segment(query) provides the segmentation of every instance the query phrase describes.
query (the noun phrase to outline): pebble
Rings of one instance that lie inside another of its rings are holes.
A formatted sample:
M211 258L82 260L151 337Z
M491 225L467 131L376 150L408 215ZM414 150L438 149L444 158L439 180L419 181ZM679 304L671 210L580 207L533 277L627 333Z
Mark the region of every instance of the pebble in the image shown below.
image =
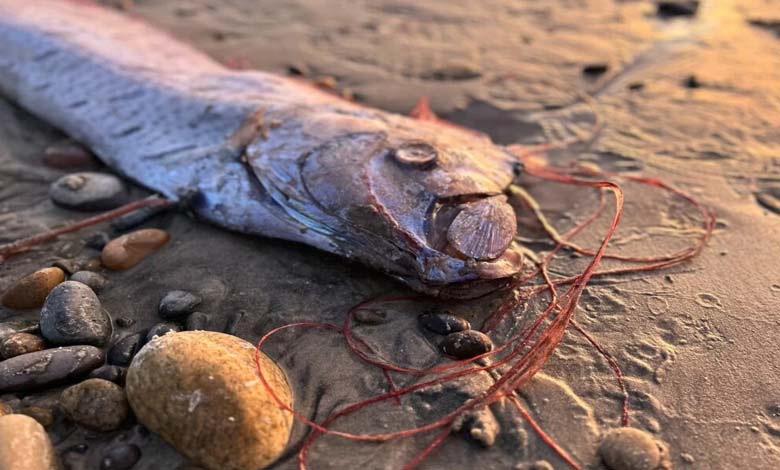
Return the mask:
M109 210L120 206L127 201L127 189L120 179L114 175L91 172L81 172L62 176L50 186L49 195L56 204L71 209L85 211Z
M20 333L31 333L39 330L39 324L37 321L28 319L29 320L13 320L0 323L0 341L13 334Z
M60 398L60 406L68 418L74 422L90 429L103 432L115 430L123 424L129 415L129 406L123 389L118 385L107 380L96 378L91 378L64 390Z
M108 282L106 278L100 274L92 271L79 271L72 274L69 280L82 283L90 287L96 293L100 292L107 283Z
M107 380L119 384L123 384L126 376L126 368L114 365L104 365L94 370L89 374L88 378L97 378Z
M94 167L98 165L97 159L87 150L83 147L71 141L63 141L49 146L44 150L43 157L44 164L53 168L63 169L86 168Z
M419 320L422 326L435 333L443 335L447 335L451 333L463 331L471 329L470 323L466 320L460 317L448 313L432 312L427 312L419 315Z
M493 348L492 340L485 334L475 330L467 330L453 333L446 336L441 344L441 348L444 353L459 359L468 359L474 357L492 350Z
M105 246L111 239L107 232L99 231L91 234L84 238L84 242L86 247L98 250L102 250Z
M137 445L121 443L107 450L101 461L100 468L102 470L127 470L133 467L141 458L141 450Z
M248 468L264 468L275 460L286 446L290 434L292 419L290 414L280 409L258 378L254 360L257 351L251 343L219 332L192 331L167 334L148 343L135 358L129 369L126 381L128 400L140 423L160 436L195 464L214 470L244 470ZM284 402L291 405L291 392L283 372L264 354L260 353L259 358L269 383Z
M119 317L115 319L115 322L118 327L122 327L122 328L131 326L135 324L136 320L132 318L128 317Z
M50 267L39 270L20 279L5 292L2 298L2 303L5 307L13 309L27 309L36 308L42 306L47 296L52 289L59 284L65 281L65 274L62 269L55 267Z
M69 276L76 272L80 270L85 260L65 259L58 259L52 263L52 266L57 267L63 270L67 276Z
M185 329L189 331L203 330L207 330L209 325L209 315L203 312L196 311L189 315L186 320Z
M699 6L699 0L662 0L657 3L657 15L663 17L688 16L692 16L696 14Z
M33 418L45 428L49 427L53 424L54 420L54 414L51 409L37 406L30 406L24 408L19 411L19 413Z
M173 323L164 322L166 323L159 323L153 326L148 332L146 336L146 342L150 341L157 337L163 336L171 332L177 332L181 330L179 326Z
M13 414L13 408L9 405L3 402L0 402L0 416L4 416L6 415Z
M0 416L0 470L55 470L59 468L57 457L47 433L41 424L31 417L19 414Z
M604 63L592 63L594 64L589 64L583 67L582 71L583 75L594 77L600 76L607 72L609 68L608 64Z
M133 358L143 345L146 334L142 332L132 334L128 335L117 341L111 348L108 353L108 363L115 365L125 366L129 365Z
M103 266L102 262L100 258L93 258L88 260L87 260L83 266L82 265L82 270L91 271L97 271L103 268Z
M111 323L101 304L93 290L83 283L72 281L65 281L54 288L47 298L41 311L40 322L41 332L45 339L53 344L81 344L100 345L104 344L111 334Z
M170 237L165 231L158 229L141 229L121 236L110 241L103 249L101 253L101 261L108 268L112 270L126 270L136 265L167 243Z
M386 312L382 310L372 309L358 309L354 315L355 320L363 324L376 325L384 323L386 319Z
M180 290L175 290L167 293L160 301L158 308L159 313L162 318L168 319L177 318L192 313L195 307L199 305L202 299L198 296L188 292Z
M38 336L28 333L16 333L4 338L0 344L0 358L5 359L9 359L20 355L45 349L46 345L44 340Z
M29 353L0 362L0 392L15 391L26 391L61 383L86 374L102 364L104 360L103 352L98 348L91 346L69 346Z
M654 470L661 464L662 456L662 448L650 434L636 428L623 427L609 430L602 441L598 450L606 466L612 470Z
M170 210L166 207L143 207L134 211L114 219L110 224L112 229L115 233L122 233L137 227L157 215Z

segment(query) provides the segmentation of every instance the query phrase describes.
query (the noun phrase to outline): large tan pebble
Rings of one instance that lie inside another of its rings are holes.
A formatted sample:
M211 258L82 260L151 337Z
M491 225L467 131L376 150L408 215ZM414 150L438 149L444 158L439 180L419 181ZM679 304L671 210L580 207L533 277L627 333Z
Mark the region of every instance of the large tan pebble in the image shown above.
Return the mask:
M126 270L136 265L163 246L170 238L167 232L159 229L142 229L121 236L107 243L103 249L101 255L101 260L104 266L113 270Z
M650 434L636 428L624 427L611 430L605 435L599 448L600 455L609 469L614 470L655 470L660 466L663 455L663 448Z
M65 280L65 274L63 270L57 267L51 267L39 270L20 279L3 294L2 300L2 304L6 307L13 309L28 309L42 306L48 293L57 285L61 283Z
M62 409L71 420L88 428L99 431L109 431L114 430L121 426L128 417L129 409L124 390L118 385L110 381L98 378L92 378L64 390L60 398L60 404Z
M45 429L33 418L25 415L17 414L12 414L0 417L0 470L54 470L58 468L56 455Z
M280 408L259 379L254 360L256 348L248 342L226 334L206 331L171 332L152 340L135 357L128 370L126 381L126 390L129 402L139 421L166 441L196 464L212 470L254 470L265 468L277 458L286 446L292 426L292 415ZM289 405L292 401L291 392L284 373L265 354L259 353L259 360L265 376L278 397Z

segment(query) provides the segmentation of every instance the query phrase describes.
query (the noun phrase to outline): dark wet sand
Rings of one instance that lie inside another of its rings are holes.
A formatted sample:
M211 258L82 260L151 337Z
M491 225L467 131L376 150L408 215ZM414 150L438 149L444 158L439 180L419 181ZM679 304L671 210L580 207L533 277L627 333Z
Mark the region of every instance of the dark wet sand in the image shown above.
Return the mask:
M289 66L305 67L313 78L332 75L367 104L406 113L420 96L429 96L437 113L490 134L500 142L533 142L587 132L594 117L587 107L578 105L578 92L595 94L606 127L591 144L553 153L553 161L580 159L613 171L651 174L694 194L717 213L719 224L710 246L692 262L663 272L598 280L585 293L576 320L613 353L626 374L632 405L631 422L668 442L675 469L780 468L780 346L776 333L780 324L780 215L765 207L780 196L780 38L771 26L780 20L780 4L770 1L705 1L694 19L659 20L651 2L594 1L580 2L489 1L478 2L392 1L270 2L198 0L157 2L137 0L132 12L225 61L285 73ZM402 288L377 273L303 246L231 234L178 215L159 217L148 224L169 230L173 240L165 249L127 273L108 273L110 283L100 297L111 316L136 318L130 333L157 323L156 303L168 289L185 289L200 292L218 330L241 314L236 334L253 342L272 327L303 319L339 323L347 307L371 295ZM620 397L608 366L581 337L570 333L539 377L521 393L541 425L584 466L598 468L594 452L601 432L618 425ZM63 173L41 165L40 150L60 137L57 132L5 101L0 101L0 236L4 242L80 216L54 207L47 197L48 184ZM287 334L266 349L289 373L300 410L320 420L336 406L383 390L382 376L350 358L339 338L319 333ZM689 208L654 190L627 184L627 207L615 247L622 253L651 254L679 249L695 232ZM496 445L485 450L461 434L454 435L422 468L508 468L545 458L556 468L566 468L509 408L494 407L501 429ZM396 360L424 366L440 359L432 339L415 326L420 305L393 306L386 324L361 330L377 348ZM396 469L427 442L423 439L368 446L324 438L313 450L311 468ZM363 432L414 426L430 421L436 406L452 406L472 387L483 387L492 380L485 375L470 383L410 399L401 408L385 407L344 422L343 428ZM597 200L591 195L528 179L528 185L561 229L582 218ZM0 265L0 287L60 257L90 256L76 234ZM104 447L122 434L93 436L59 421L50 431L60 451L80 442L90 442L85 468L95 468ZM137 469L174 469L184 461L158 438L128 431L124 432L144 450ZM490 300L455 306L458 312L477 319L491 309ZM605 74L584 77L583 66L607 64ZM273 468L296 468L294 450ZM580 242L595 244L603 221ZM297 425L292 442L298 442L306 430ZM516 315L518 324L529 319L530 311ZM0 310L0 319L13 318L14 312ZM702 86L690 88L692 74Z

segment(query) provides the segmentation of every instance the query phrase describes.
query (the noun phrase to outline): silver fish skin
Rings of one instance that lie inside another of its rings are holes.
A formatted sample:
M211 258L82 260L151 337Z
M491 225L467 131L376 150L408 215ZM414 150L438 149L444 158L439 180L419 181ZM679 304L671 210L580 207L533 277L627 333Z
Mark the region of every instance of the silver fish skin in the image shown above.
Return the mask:
M515 242L516 216L503 193L515 176L516 158L486 137L437 122L421 121L351 103L296 80L257 71L233 71L186 45L136 19L88 3L63 0L0 0L0 92L90 148L112 170L175 201L184 193L197 194L192 208L198 217L231 230L303 243L373 266L425 294L450 297L471 297L503 285L522 268L521 247Z

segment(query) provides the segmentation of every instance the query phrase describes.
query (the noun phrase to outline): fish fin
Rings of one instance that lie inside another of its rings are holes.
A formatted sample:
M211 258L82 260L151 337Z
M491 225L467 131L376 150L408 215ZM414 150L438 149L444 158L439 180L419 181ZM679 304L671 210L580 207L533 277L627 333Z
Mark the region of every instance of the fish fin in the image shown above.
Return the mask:
M423 121L437 122L441 121L439 117L432 111L430 107L428 98L423 96L419 98L413 109L409 112L409 116L416 119Z

